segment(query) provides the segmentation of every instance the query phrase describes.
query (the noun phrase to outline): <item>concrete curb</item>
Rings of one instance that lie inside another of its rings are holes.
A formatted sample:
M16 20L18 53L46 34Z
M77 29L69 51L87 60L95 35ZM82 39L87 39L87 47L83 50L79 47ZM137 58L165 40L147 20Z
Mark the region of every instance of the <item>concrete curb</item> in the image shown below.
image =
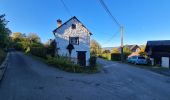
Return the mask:
M1 65L0 66L0 81L1 81L7 68L8 64L9 53L7 53L7 55L5 59Z

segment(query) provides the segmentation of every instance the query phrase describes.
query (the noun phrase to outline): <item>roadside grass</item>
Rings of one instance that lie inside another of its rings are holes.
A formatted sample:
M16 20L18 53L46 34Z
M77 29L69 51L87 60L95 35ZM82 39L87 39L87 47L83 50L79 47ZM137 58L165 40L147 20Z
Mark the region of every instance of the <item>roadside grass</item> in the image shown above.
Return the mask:
M101 66L98 64L96 66L92 67L82 67L76 64L72 64L68 59L68 58L61 57L59 58L49 56L48 55L46 59L41 57L35 56L29 53L24 53L29 56L30 56L35 59L39 60L45 63L46 63L46 64L59 69L67 72L76 73L85 73L92 74L99 73L100 71Z

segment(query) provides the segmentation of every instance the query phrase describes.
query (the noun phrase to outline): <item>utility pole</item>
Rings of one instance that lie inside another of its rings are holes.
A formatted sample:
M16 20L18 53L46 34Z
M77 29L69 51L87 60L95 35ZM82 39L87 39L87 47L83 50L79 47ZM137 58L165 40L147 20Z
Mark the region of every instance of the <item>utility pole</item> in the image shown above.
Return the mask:
M122 26L120 27L121 39L121 60L123 63L124 57L123 51L124 43L123 45L124 40L123 42L124 36L124 27Z
M121 25L112 14L105 3L104 2L103 0L99 0L100 3L104 9L112 19L114 22L114 24L115 22L120 29L121 39L121 59L122 63L124 59L123 49L124 45L123 46L124 32L124 27L122 26Z

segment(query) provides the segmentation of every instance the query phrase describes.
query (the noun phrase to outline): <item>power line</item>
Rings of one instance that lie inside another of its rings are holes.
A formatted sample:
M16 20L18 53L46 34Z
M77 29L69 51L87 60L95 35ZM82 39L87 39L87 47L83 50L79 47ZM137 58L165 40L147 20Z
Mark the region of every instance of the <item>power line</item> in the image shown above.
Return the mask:
M60 0L68 14L71 16L72 16L72 14L67 6L63 0Z
M120 24L112 14L105 3L104 2L103 0L99 0L100 3L105 10L115 23L120 27L122 26Z
M117 33L116 31L114 35L113 33L113 36L102 45L108 44L111 40L112 42L112 39L116 37L118 35L119 31L117 31Z

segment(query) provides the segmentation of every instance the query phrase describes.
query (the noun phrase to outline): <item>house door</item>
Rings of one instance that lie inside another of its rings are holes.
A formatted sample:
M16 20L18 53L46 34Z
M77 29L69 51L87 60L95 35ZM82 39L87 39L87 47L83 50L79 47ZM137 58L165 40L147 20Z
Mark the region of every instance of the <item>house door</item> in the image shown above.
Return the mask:
M78 64L81 66L86 66L86 51L77 51Z
M169 68L169 57L162 57L162 67L164 67Z

